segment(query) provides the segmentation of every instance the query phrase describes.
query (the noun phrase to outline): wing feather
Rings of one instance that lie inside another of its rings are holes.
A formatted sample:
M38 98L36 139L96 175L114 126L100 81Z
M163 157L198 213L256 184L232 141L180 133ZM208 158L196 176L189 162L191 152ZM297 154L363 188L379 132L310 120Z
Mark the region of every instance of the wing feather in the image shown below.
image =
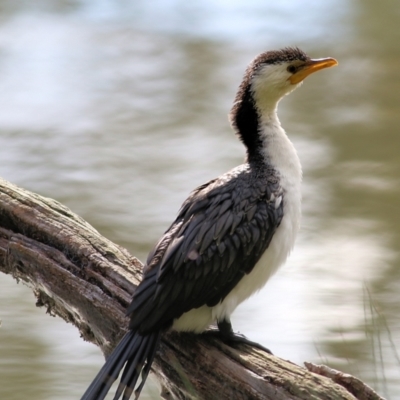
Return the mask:
M148 258L142 283L138 286L127 312L131 315L130 327L144 333L168 327L186 311L203 305L214 306L226 296L245 274L250 272L269 244L273 235L283 216L283 200L276 206L276 198L284 195L273 172L262 178L246 164L219 178L197 188L183 204L177 218L158 243Z

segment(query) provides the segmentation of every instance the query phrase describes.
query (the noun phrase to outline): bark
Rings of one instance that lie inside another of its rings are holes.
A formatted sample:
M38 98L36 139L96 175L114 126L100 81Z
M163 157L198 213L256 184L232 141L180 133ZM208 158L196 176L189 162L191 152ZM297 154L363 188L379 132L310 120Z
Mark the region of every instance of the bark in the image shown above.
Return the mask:
M50 314L59 316L79 329L83 339L95 343L107 356L126 330L128 321L124 313L136 285L140 281L142 264L124 249L101 236L93 227L60 203L27 191L0 179L0 270L23 282L33 289L39 306L45 306ZM164 334L160 348L153 366L153 371L161 382L163 398L176 399L271 399L278 400L345 399L382 400L373 390L357 379L321 366L307 365L313 372L289 362L243 345L235 349L227 346L212 336L170 332Z

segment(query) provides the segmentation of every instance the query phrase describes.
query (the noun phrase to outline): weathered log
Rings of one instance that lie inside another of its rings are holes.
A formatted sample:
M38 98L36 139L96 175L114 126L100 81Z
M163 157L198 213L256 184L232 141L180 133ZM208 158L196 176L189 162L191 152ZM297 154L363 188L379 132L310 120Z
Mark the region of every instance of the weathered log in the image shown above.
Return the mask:
M96 343L107 356L126 330L128 320L124 313L135 287L141 276L141 263L124 249L101 236L93 227L60 203L27 191L0 179L0 270L25 283L32 288L37 298L37 304L46 307L50 314L57 315L76 326L85 340ZM152 370L162 383L162 397L176 399L272 399L276 400L345 399L383 399L359 380L355 391L350 379L332 379L309 371L290 362L243 345L234 350L213 337L204 335L170 333L165 333Z

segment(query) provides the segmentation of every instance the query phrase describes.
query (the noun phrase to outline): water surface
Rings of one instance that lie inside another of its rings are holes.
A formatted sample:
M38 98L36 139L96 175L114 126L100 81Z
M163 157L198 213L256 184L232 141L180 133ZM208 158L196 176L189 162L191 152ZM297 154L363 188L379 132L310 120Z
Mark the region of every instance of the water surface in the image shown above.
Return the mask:
M275 354L300 364L304 361L321 362L361 377L388 399L400 398L400 361L396 348L400 346L399 291L400 193L399 125L400 83L397 72L400 60L399 39L399 17L394 1L353 3L338 0L294 2L286 1L271 5L261 1L203 2L194 5L181 1L134 2L114 1L42 1L33 3L21 1L0 1L0 176L25 188L60 201L94 225L103 235L120 244L142 260L163 231L169 225L187 194L196 186L243 162L243 147L230 130L227 115L245 67L258 52L296 44L315 57L333 56L340 61L339 67L310 77L300 89L280 103L280 119L298 150L304 169L302 229L289 261L260 293L239 307L233 316L233 327L272 349ZM0 398L73 400L79 398L103 361L99 349L82 341L75 328L35 307L31 291L4 275L0 275ZM147 384L143 399L157 398L158 390L155 384Z

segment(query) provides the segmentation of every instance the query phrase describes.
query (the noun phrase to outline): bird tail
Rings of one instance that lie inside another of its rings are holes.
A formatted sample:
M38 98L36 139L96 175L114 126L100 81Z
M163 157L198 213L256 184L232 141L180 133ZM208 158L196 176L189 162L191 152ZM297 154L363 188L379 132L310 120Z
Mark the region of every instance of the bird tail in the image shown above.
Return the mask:
M120 373L122 369L123 371L119 384L113 400L117 400L122 396L122 400L128 400L132 394L141 373L142 373L142 380L135 392L135 399L138 399L150 370L160 339L160 332L156 332L145 335L141 335L134 331L129 331L121 340L80 400L103 400Z

